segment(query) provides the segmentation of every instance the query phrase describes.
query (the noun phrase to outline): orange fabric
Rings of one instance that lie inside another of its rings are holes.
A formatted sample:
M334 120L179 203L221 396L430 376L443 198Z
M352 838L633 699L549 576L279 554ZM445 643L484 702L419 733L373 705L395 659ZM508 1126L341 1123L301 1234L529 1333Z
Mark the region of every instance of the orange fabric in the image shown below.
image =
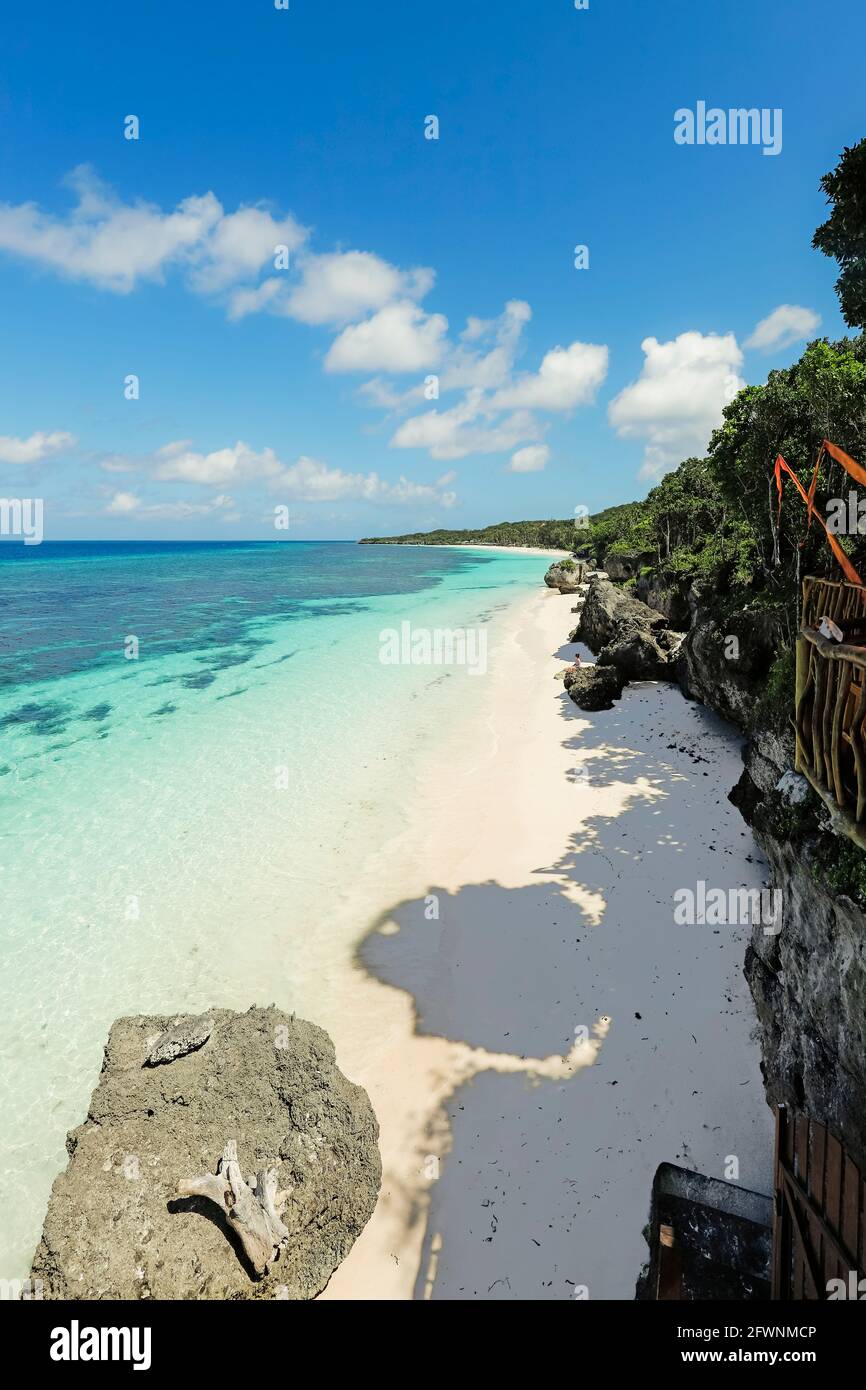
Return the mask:
M777 455L774 469L779 502L779 516L781 516L782 496L782 470L792 479L807 507L810 519L813 514L822 525L835 558L850 582L863 588L863 582L838 540L830 531L823 517L814 507L814 496L815 484L822 453L825 449L850 472L848 465L852 465L857 472L850 474L854 477L861 475L866 483L866 472L842 451L825 441L817 458L811 486L808 494L796 475L781 455Z
M830 454L849 474L853 478L866 487L866 470L836 445L825 439L822 443L822 450Z

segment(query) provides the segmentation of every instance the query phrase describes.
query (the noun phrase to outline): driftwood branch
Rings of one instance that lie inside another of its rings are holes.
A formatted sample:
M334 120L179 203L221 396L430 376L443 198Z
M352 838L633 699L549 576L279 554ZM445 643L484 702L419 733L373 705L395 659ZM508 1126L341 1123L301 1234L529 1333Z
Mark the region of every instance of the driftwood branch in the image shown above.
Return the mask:
M285 1201L285 1196L277 1193L277 1173L275 1168L263 1169L256 1176L254 1188L245 1183L238 1160L235 1140L228 1140L215 1173L179 1182L177 1190L179 1196L206 1198L218 1206L237 1235L248 1260L258 1276L265 1274L289 1239L289 1233L278 1214Z

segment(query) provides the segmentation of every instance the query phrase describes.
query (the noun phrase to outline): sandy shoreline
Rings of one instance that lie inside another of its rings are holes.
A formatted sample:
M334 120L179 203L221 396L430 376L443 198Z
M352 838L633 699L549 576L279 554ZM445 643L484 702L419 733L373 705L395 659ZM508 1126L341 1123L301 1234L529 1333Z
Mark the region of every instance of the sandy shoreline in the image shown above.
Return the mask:
M470 542L466 543L455 543L444 548L490 550L498 552L515 552L545 557L560 558L571 555L572 551L565 549L528 546L509 546Z
M725 797L739 773L739 741L717 720L668 686L631 686L616 709L591 716L576 710L552 677L575 649L563 642L572 621L569 600L541 588L497 619L483 693L421 771L404 831L372 860L361 882L347 887L334 914L363 932L355 962L334 958L327 1002L317 1019L333 1034L342 1070L367 1088L380 1120L384 1178L377 1211L322 1297L362 1299L567 1298L583 1283L593 1297L630 1299L646 1250L642 1237L654 1168L665 1159L720 1177L734 1155L743 1185L767 1192L771 1157L770 1120L750 1032L753 1008L742 974L746 930L673 926L672 892L701 878L712 884L761 886L763 869L751 835Z
M488 550L505 553L513 552L544 557L561 558L571 555L572 551L562 548L548 548L529 546L510 546L471 542L434 544L430 544L423 542L407 542L400 545L423 548Z

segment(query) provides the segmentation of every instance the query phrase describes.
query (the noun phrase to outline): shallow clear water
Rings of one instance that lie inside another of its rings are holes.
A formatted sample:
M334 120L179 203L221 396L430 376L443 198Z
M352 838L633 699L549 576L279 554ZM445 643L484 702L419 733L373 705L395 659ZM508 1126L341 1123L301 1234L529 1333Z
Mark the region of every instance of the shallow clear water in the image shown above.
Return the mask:
M481 627L490 635L489 664L496 662L496 613L541 580L547 562L540 556L453 549L369 547L338 543L254 544L0 544L0 1210L0 1277L26 1273L53 1178L63 1165L65 1133L84 1118L109 1026L123 1012L166 1012L274 1001L289 1009L327 990L329 913L369 854L397 833L414 790L413 767L434 748L443 725L484 695L485 680L458 666L382 665L379 633L409 620L415 628Z

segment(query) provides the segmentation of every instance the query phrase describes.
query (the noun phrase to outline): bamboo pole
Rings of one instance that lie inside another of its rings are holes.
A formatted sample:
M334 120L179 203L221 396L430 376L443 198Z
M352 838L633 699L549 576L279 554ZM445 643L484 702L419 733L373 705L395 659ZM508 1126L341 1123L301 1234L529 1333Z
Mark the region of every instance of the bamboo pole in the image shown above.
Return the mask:
M811 658L811 648L801 634L796 643L795 713L796 737L795 769L800 771L806 758L803 743L803 734L802 717L804 710L804 700L809 684L809 670Z

